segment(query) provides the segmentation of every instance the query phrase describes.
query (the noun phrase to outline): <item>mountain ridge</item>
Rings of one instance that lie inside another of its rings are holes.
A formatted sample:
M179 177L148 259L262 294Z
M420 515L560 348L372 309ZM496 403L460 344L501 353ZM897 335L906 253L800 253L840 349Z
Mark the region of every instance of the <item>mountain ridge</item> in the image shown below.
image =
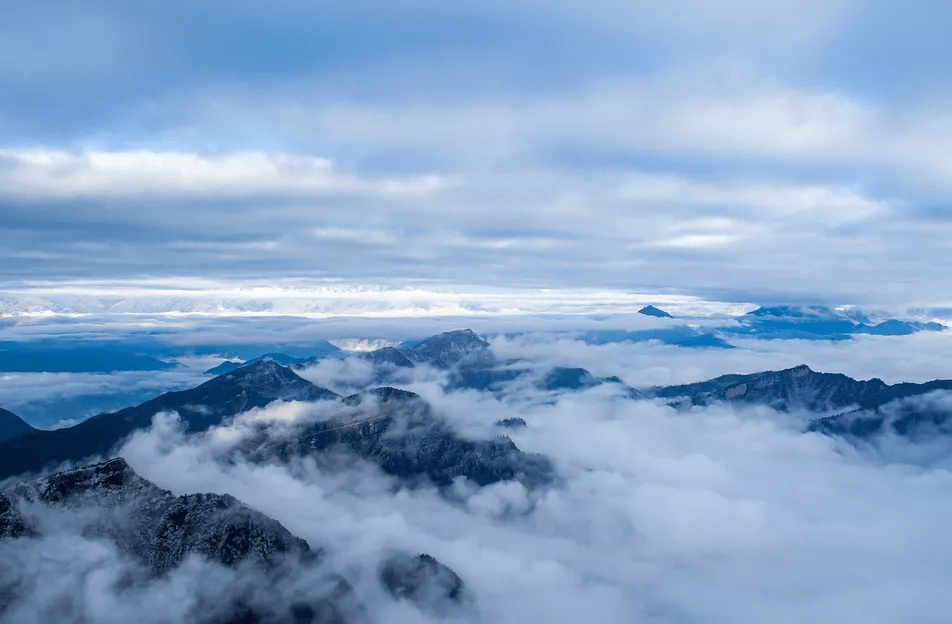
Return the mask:
M0 479L26 472L38 472L52 463L78 462L90 457L105 456L130 434L149 427L155 414L161 411L177 411L185 424L187 432L203 431L242 411L256 407L263 407L275 400L327 400L339 398L337 394L314 385L285 368L270 361L261 361L212 379L192 389L165 393L141 404L93 417L71 427L49 431L35 430L0 443Z
M5 441L37 430L19 416L10 411L0 408L0 443Z

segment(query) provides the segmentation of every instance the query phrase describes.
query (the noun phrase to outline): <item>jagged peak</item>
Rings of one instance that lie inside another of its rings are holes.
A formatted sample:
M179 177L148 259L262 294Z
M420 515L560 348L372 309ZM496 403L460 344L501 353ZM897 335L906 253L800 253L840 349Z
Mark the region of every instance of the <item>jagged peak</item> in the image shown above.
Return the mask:
M60 502L98 492L118 491L133 485L134 489L155 487L151 483L139 476L123 458L118 457L106 461L61 471L36 481L36 490L42 499L48 502Z

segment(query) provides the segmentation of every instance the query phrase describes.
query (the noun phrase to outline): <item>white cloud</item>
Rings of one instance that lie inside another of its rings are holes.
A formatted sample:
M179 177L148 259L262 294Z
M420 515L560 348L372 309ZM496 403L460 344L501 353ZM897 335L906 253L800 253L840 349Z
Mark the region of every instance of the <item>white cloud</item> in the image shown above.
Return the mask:
M622 290L584 289L573 290L544 288L502 289L469 286L395 285L358 284L319 280L293 279L233 282L208 279L146 279L133 281L77 281L46 284L38 283L6 290L0 302L0 317L35 318L62 316L107 315L114 319L142 317L139 322L166 323L161 319L187 315L228 317L253 316L296 316L315 319L339 317L397 318L428 318L544 315L608 313L631 313L650 301L667 306L674 312L691 314L725 312L738 309L737 304L706 300L686 295L641 293Z
M616 394L594 391L571 395L512 396L500 399L477 393L443 394L430 382L415 386L460 431L490 431L492 421L501 415L525 417L530 426L511 433L519 447L552 456L564 481L545 492L529 492L511 483L480 489L455 488L465 505L443 500L431 490L393 490L391 481L365 465L341 474L318 469L310 462L264 466L217 462L210 449L223 442L219 434L184 440L169 423L158 422L151 432L137 435L123 452L138 471L177 492L227 491L274 517L316 545L329 545L329 560L349 574L376 621L394 616L394 605L375 584L375 564L393 546L433 554L464 577L482 621L506 623L541 617L557 623L595 617L604 622L695 622L789 621L846 622L939 621L948 606L945 531L952 509L941 494L950 484L949 472L885 465L838 452L832 439L785 428L781 415L766 409L739 411L719 406L681 414L657 404L624 400ZM648 355L661 350L641 347Z
M149 194L208 196L233 198L254 194L348 194L396 197L417 197L441 189L445 182L436 176L420 176L401 178L368 178L341 172L326 158L278 153L236 152L214 155L183 152L161 152L148 150L107 152L91 150L78 153L49 148L0 150L0 179L7 195L23 195L33 197L94 197Z

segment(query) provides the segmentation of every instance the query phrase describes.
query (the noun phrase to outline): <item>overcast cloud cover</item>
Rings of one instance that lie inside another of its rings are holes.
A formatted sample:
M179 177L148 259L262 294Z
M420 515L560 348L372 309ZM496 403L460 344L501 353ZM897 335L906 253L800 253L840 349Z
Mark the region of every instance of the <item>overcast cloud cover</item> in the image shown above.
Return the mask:
M948 306L952 126L948 36L952 15L941 0L902 4L885 0L664 2L600 0L583 3L556 1L261 2L75 3L46 0L6 6L0 36L0 286L18 301L50 301L65 286L94 294L113 284L120 302L140 278L166 279L159 309L176 308L175 281L200 278L220 289L297 278L317 290L328 283L351 289L382 285L465 293L589 290L604 294L663 290L722 301L797 300L895 306Z

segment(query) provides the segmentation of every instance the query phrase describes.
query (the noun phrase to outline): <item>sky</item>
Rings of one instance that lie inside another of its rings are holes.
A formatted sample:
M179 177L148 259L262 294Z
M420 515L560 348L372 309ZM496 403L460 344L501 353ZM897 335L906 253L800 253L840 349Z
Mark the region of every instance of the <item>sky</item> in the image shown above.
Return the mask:
M4 305L56 313L83 297L98 298L98 312L134 298L156 309L180 309L182 283L213 292L278 286L320 301L326 287L352 293L377 288L478 297L506 294L614 300L631 293L655 293L722 302L796 302L904 307L950 307L949 200L952 195L952 77L947 68L952 13L944 1L901 3L878 0L563 1L270 1L71 2L41 1L5 5L0 32L0 288Z

